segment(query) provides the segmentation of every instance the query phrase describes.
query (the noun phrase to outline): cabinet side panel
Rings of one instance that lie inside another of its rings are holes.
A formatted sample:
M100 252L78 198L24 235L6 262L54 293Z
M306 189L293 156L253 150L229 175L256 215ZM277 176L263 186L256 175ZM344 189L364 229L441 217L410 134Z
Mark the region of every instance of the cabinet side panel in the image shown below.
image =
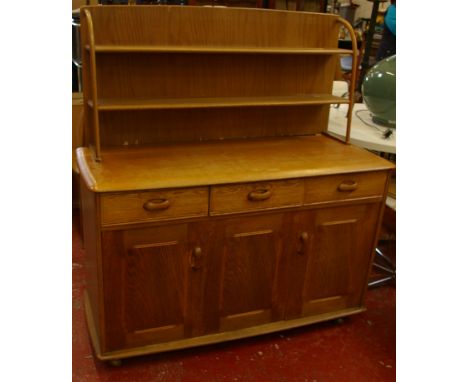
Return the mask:
M86 277L86 288L89 299L89 305L91 309L96 331L101 341L103 340L103 334L101 330L102 307L101 292L101 267L100 244L98 222L99 221L96 194L88 190L83 180L80 180L81 214L85 255Z
M122 301L123 286L121 284L121 277L123 270L123 265L122 260L125 251L122 232L120 231L107 231L102 233L102 269L104 304L105 340L103 346L103 352L110 351L126 347L124 324L122 319L123 313L121 301Z

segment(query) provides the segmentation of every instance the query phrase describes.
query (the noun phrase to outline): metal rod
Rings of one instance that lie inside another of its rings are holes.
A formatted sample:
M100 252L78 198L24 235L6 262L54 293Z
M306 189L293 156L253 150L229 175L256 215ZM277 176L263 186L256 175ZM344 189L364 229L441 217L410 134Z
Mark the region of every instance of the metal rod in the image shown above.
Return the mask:
M376 248L375 250L377 255L379 256L389 264L387 265L393 266L391 267L395 268L394 262L388 257L381 252L379 248Z
M370 287L385 283L394 279L394 277L392 276L382 279L378 280L368 283L369 288Z
M395 274L395 270L391 269L375 263L373 263L373 266L377 268L382 270L391 274Z

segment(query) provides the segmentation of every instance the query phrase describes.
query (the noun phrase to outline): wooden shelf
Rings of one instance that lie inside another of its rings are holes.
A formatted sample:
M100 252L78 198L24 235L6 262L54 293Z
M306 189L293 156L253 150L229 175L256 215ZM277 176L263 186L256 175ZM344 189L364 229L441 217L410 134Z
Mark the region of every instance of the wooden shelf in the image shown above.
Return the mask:
M308 95L278 96L276 97L269 96L259 97L227 97L205 98L182 98L160 99L149 98L103 99L98 100L98 110L103 111L136 110L176 109L216 108L241 107L272 106L311 105L344 104L349 102L348 98L343 98L327 94L310 94ZM93 102L89 100L88 105L93 108L94 106Z
M391 164L378 156L370 155L366 150L349 145L345 145L335 139L322 135L231 140L216 140L203 142L145 146L131 146L102 149L102 162L96 162L92 151L87 148L78 148L77 157L83 178L87 184L88 188L96 192L113 192L200 186L222 184L297 178L302 177L381 170L390 168Z
M233 47L224 46L220 47L212 46L166 46L144 45L95 45L95 52L98 53L219 53L259 54L310 54L314 55L353 54L352 50L333 48L309 48L299 47L295 48L291 47ZM91 45L85 45L85 48L89 51Z

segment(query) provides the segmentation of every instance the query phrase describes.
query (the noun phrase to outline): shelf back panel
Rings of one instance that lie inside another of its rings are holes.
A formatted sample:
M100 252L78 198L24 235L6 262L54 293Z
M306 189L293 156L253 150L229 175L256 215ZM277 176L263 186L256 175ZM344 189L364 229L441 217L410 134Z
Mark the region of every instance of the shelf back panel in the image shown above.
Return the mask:
M191 142L224 139L265 137L312 135L322 132L321 127L328 122L329 104L320 106L264 107L204 109L132 111L103 112L100 116L102 147L109 147L182 142Z
M178 53L174 54L106 54L97 56L98 98L168 98L213 97L237 97L274 96L319 93L331 93L336 61L334 56L259 55L201 54L191 54Z
M256 9L234 8L166 6L97 6L88 8L94 22L95 41L96 45L122 45L221 46L278 47L303 47L336 48L339 28L336 15Z

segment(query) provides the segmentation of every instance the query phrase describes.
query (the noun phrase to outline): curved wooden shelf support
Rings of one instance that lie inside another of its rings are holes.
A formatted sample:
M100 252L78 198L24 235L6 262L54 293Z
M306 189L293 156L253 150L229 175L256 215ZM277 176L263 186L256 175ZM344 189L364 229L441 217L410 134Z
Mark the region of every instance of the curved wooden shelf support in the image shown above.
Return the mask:
M352 114L354 103L354 91L356 83L357 71L357 60L358 52L357 41L354 30L351 24L346 20L340 17L338 20L348 31L350 35L352 46L352 68L350 88L349 95L349 102L347 118L347 124L345 142L349 144L350 140Z
M85 9L84 11L86 18L88 30L89 38L89 55L90 59L91 91L91 97L94 105L98 103L97 91L96 50L95 48L94 31L92 19L91 15L88 9ZM92 108L93 118L94 131L95 147L95 157L96 161L101 161L101 153L99 121L99 116L98 111L95 107L93 110Z

